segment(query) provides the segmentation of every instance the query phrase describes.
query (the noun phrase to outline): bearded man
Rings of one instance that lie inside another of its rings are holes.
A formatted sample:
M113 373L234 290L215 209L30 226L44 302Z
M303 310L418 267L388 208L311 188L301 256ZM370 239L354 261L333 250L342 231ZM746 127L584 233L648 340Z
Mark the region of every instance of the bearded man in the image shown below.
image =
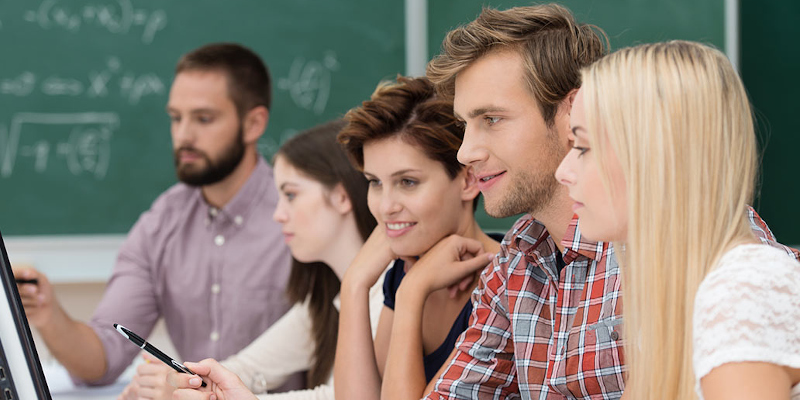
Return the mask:
M280 225L271 219L278 199L270 167L258 153L256 143L267 127L271 97L271 84L268 70L257 54L237 44L219 43L204 46L185 55L178 62L166 109L171 119L171 131L177 176L180 181L157 198L150 209L141 215L121 248L105 293L90 322L84 323L70 318L54 296L52 286L41 272L31 269L14 270L18 278L37 279L37 284L21 284L20 291L29 321L39 332L54 357L65 366L75 381L93 386L114 383L140 350L115 331L112 324L118 323L147 338L159 318L163 317L171 340L182 360L197 360L209 357L223 359L241 350L280 318L288 308L284 293L290 270L290 255L283 241Z

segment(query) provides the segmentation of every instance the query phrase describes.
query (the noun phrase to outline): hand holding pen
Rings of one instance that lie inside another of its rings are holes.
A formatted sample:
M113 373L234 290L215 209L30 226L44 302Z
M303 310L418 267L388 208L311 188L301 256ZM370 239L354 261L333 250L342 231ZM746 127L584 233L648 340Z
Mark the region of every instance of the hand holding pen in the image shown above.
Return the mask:
M206 359L197 363L186 362L186 366L211 383L210 388L201 389L201 378L171 371L167 376L168 383L177 389L173 394L173 399L186 400L249 400L258 399L248 389L237 375L223 367L220 363L212 359Z
M32 267L26 266L13 266L12 269L22 304L25 310L26 316L30 325L40 329L51 323L54 319L54 315L60 308L54 296L54 291L46 276L42 273Z
M142 338L123 326L118 324L113 324L114 328L122 335L139 347L174 369L175 371L186 374L191 374L196 376L196 374L178 362L167 355L151 344L147 342ZM202 387L206 387L206 383L202 381L198 384Z

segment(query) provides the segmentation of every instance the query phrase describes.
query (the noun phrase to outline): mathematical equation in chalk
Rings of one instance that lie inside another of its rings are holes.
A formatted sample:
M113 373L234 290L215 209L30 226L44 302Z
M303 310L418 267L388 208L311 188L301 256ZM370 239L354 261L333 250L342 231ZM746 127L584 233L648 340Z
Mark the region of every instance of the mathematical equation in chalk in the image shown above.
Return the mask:
M119 58L112 56L107 59L105 65L87 72L85 76L79 77L70 77L60 76L56 74L42 77L31 71L24 71L11 78L0 78L0 95L26 97L38 92L47 96L55 97L59 96L70 97L85 96L89 98L104 98L115 95L119 96L131 105L137 105L143 97L153 95L166 95L167 88L162 79L154 73L138 73L125 70Z
M71 1L63 0L46 0L23 13L22 17L24 21L34 24L44 30L58 29L70 32L77 32L88 27L98 28L106 32L119 35L136 34L144 44L151 44L159 32L166 28L168 21L166 12L162 9L149 10L141 8L135 8L131 0L119 0L101 3L78 5Z
M8 128L0 124L0 177L9 178L16 172L22 171L43 174L52 169L66 169L70 175L79 176L87 175L99 180L105 179L111 156L111 138L120 125L119 117L116 113L102 112L67 113L23 113L14 114Z
M295 105L302 109L308 110L319 116L324 112L329 99L331 88L331 77L333 72L339 70L339 64L334 51L326 51L321 60L307 60L303 57L296 57L291 65L288 75L277 80L277 89L287 91Z

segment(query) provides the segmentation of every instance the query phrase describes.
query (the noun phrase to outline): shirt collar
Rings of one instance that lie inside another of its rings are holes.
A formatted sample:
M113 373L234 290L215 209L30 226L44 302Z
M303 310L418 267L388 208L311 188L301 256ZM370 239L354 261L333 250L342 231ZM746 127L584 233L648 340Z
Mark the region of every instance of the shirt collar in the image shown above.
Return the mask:
M221 210L211 206L203 199L201 190L197 188L196 195L207 210L208 215L216 217L222 217L234 221L237 225L241 225L255 206L261 204L261 196L269 196L269 189L273 184L273 178L272 169L260 155L255 168L245 183L234 196ZM278 200L275 199L269 203L273 204Z
M576 259L580 255L587 257L593 260L598 260L602 257L604 250L608 247L608 243L591 241L583 237L580 232L578 215L574 215L565 233L565 235L561 243L565 250L565 254L563 254L563 260L567 265Z
M539 249L540 245L546 244L547 240L550 236L544 225L540 222L533 218L529 213L520 218L521 224L513 236L516 247L524 254L528 255Z

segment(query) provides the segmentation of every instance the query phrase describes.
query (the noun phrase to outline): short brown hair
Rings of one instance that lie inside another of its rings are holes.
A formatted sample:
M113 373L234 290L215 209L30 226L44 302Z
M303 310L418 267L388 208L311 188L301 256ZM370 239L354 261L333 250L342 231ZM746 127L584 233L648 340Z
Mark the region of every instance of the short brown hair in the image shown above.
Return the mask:
M450 31L443 42L441 52L427 65L427 75L442 96L453 98L456 76L476 60L492 51L503 50L514 50L522 57L526 83L533 97L538 103L547 126L553 125L558 105L570 91L580 87L580 69L603 56L608 46L608 41L604 32L595 26L577 23L569 9L557 4L546 4L533 6L517 7L502 11L486 7L474 21Z
M457 153L463 140L463 130L454 116L452 102L437 96L431 82L425 77L414 78L398 76L396 82L384 82L379 85L369 100L363 102L361 106L350 110L344 117L348 124L339 134L338 139L344 146L352 161L359 169L363 170L364 164L363 147L368 142L398 136L410 144L417 146L430 158L441 163L452 180L464 167L457 159Z
M223 72L227 78L229 95L235 105L240 118L257 106L264 106L269 110L271 106L271 78L267 67L258 55L250 49L235 43L214 43L203 46L184 55L180 58L175 71L176 75L185 71L195 70Z

